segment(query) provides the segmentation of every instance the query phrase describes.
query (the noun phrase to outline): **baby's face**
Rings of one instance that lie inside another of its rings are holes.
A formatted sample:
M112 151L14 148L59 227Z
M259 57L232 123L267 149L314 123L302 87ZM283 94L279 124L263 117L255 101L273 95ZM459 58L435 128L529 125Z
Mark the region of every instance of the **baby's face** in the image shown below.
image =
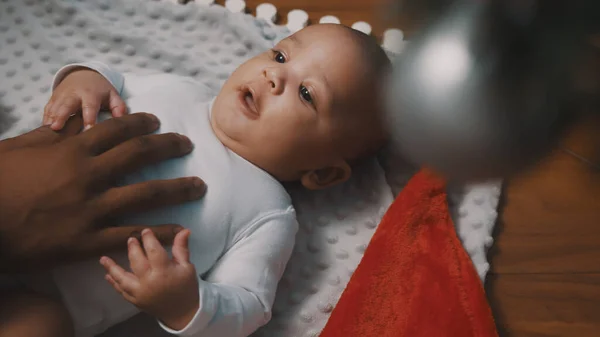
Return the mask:
M347 120L351 118L350 108L360 103L362 88L366 84L361 73L361 53L346 31L334 25L316 25L307 28L280 42L275 48L253 58L240 66L225 83L214 104L212 112L212 124L219 139L236 153L282 180L295 180L304 172L325 167L343 159L343 152L338 141L345 136Z

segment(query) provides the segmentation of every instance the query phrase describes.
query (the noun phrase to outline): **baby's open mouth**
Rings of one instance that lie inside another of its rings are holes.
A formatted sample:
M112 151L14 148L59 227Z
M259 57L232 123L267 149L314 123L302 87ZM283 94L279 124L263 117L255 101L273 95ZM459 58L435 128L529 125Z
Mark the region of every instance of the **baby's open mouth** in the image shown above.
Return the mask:
M256 96L253 94L252 89L246 86L242 88L240 98L243 107L243 111L245 115L251 119L257 119L260 115L258 105L256 100Z
M257 107L253 96L251 92L249 90L245 95L244 100L245 98L246 103L250 109L254 114L259 115Z

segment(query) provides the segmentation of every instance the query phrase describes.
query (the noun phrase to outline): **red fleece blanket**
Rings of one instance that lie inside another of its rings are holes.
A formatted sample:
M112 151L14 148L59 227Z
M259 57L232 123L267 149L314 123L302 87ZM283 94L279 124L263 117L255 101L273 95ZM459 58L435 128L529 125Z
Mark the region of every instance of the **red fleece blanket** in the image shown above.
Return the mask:
M412 337L498 337L495 325L481 282L469 258L457 236L448 210L445 183L427 170L422 170L412 178L388 210L372 239L359 266L349 282L320 337L389 337L393 336Z

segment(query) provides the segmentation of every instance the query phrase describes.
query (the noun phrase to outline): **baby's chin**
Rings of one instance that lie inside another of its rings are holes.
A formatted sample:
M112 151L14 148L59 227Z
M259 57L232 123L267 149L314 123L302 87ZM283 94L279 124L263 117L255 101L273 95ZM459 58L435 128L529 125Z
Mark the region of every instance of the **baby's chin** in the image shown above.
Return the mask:
M231 104L231 100L229 100L224 96L222 101L217 98L211 108L210 120L213 131L221 143L239 155L241 150L247 142L247 138L250 137L251 126L248 119L243 114L235 104Z

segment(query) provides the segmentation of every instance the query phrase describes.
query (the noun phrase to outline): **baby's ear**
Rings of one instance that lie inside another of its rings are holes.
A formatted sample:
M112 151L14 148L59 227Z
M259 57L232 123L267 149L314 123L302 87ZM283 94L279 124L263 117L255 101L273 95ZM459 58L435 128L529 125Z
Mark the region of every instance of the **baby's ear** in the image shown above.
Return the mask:
M301 182L304 187L311 190L318 190L327 188L347 181L350 177L352 172L351 168L346 161L342 161L332 166L307 172L301 177Z

